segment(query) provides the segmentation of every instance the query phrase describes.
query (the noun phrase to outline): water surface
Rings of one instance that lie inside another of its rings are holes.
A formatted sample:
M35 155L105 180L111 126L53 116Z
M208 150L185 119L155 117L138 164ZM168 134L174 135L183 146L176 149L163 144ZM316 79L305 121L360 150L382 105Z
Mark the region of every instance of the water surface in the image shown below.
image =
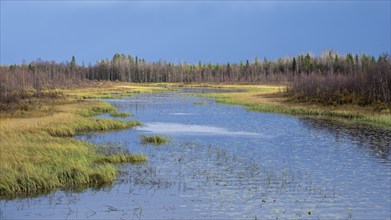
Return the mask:
M299 118L285 115L250 112L239 106L231 106L218 104L212 99L185 96L180 92L143 94L118 100L106 100L122 111L136 115L126 120L141 120L144 125L136 129L105 133L84 135L77 138L100 144L113 143L125 146L132 152L147 154L150 162L137 165L125 165L120 167L121 175L113 185L99 189L88 189L76 192L59 190L51 194L29 199L18 199L9 201L1 200L1 219L51 219L55 218L84 219L195 219L203 218L262 219L280 218L285 219L390 219L391 205L390 197L391 165L390 147L391 141L391 131L355 125L346 125L327 120L310 118ZM170 138L170 142L160 146L140 145L141 134L150 135L160 134Z

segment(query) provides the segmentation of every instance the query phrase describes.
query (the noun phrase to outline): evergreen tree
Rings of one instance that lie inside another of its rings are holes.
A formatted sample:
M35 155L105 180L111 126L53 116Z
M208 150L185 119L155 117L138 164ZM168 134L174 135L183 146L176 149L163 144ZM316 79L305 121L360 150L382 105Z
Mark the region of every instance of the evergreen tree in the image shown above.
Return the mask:
M297 65L295 57L294 56L292 63L292 72L296 72Z
M71 65L71 69L75 69L76 67L76 61L74 56L72 56L72 59L70 65Z

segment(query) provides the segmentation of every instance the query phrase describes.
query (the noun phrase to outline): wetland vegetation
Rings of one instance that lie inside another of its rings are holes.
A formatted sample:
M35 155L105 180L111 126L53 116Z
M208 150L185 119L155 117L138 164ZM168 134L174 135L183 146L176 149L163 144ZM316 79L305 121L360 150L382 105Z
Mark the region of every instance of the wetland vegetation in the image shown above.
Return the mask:
M331 50L323 52L321 56L313 56L308 53L288 58L282 58L272 61L265 58L261 61L257 58L237 63L216 64L199 62L198 64L160 62L148 62L141 58L123 54L115 54L112 59L101 60L94 65L84 66L77 65L74 56L71 63L58 63L39 60L27 64L0 66L0 110L10 112L20 109L27 110L31 106L24 100L37 99L43 96L56 97L68 88L73 88L66 93L84 98L118 98L142 91L161 91L168 87L186 85L190 84L195 87L206 86L228 87L223 84L242 84L230 87L245 89L249 93L211 96L225 103L243 104L252 110L297 114L331 116L389 127L391 111L391 59L386 53L377 57L364 54L350 54L343 55ZM138 84L123 84L115 86L107 86L114 81L129 82ZM111 113L124 118L127 115ZM258 86L266 84L275 86ZM143 83L149 84L146 88Z
M92 117L104 113L117 113L116 108L109 104L98 100L84 100L80 98L88 94L97 95L96 89L87 89L66 90L57 93L55 99L50 92L42 92L40 97L29 96L24 97L14 104L12 111L5 111L1 113L0 124L0 149L1 153L0 194L2 198L22 197L49 191L58 188L65 188L77 186L97 186L113 182L117 175L116 167L111 164L128 162L135 163L148 160L146 156L123 151L109 154L101 150L108 147L90 144L74 139L75 135L87 132L100 132L132 128L142 124L138 121L123 121L108 119L96 118ZM149 89L138 90L136 85L135 91L141 92ZM108 91L116 88L110 87Z
M225 92L202 94L198 94L198 96L213 98L219 103L241 105L252 111L280 113L303 116L317 116L330 118L348 123L362 123L374 126L379 126L387 129L391 129L391 114L388 109L380 111L374 106L362 106L354 104L343 104L331 105L315 102L302 102L297 100L286 94L287 86L283 85L232 85L224 85L224 88L242 88L243 92Z
M168 138L160 135L155 135L151 136L141 135L141 144L148 144L159 145L164 144L168 142Z
M127 118L128 117L133 116L132 114L124 112L120 112L114 111L115 112L110 112L109 115L113 117Z
M162 219L180 219L192 217L199 219L224 218L311 219L340 219L360 217L365 218L387 218L390 211L389 205L390 179L388 171L390 167L390 131L363 125L341 123L337 121L307 117L298 117L249 111L239 106L217 104L213 99L188 95L205 90L184 89L179 91L156 93L143 93L128 97L109 99L104 100L122 112L134 113L134 117L126 120L138 120L144 124L131 130L119 130L111 132L97 132L78 135L76 139L97 147L93 150L106 159L94 161L98 164L111 162L111 155L135 153L149 157L147 163L124 164L121 159L115 159L121 165L116 165L118 175L114 182L101 188L85 188L76 192L71 190L57 190L47 195L29 199L2 200L0 204L5 218L105 218L114 219L125 218L149 219L160 215ZM170 141L161 148L151 144L142 145L140 139L141 135L170 137ZM96 118L112 118L107 113ZM206 105L193 105L201 101Z
M79 66L74 63L58 63L42 61L35 61L29 64L0 66L0 149L1 153L0 192L1 198L27 197L59 188L64 189L77 186L97 186L113 183L118 175L115 163L138 163L149 160L146 155L122 150L115 150L118 146L99 145L85 142L74 138L78 134L110 131L133 128L142 124L138 120L128 120L134 114L124 111L119 112L115 106L96 99L122 99L139 93L172 91L178 88L209 88L233 91L197 95L216 99L219 103L244 105L247 109L262 112L273 112L304 116L311 115L337 119L349 123L358 122L391 129L390 95L391 89L391 60L386 54L376 58L366 55L350 55L343 56L331 51L319 57L307 55L273 61L257 59L236 64L219 64L201 63L197 64L157 62L149 63L142 59L117 53L112 60L101 61L92 66ZM169 138L159 135L148 136L141 134L141 144L161 145L167 142ZM205 100L196 100L192 102L194 108L207 107ZM123 120L94 117L102 114L107 114L112 117L118 117ZM188 113L174 113L182 116Z

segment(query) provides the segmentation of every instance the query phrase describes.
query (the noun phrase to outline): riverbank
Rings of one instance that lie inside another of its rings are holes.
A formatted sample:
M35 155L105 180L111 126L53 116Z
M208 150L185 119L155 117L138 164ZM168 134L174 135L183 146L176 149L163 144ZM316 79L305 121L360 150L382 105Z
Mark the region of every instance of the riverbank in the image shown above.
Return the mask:
M118 113L114 107L104 102L96 100L89 100L85 98L104 98L128 96L134 93L160 91L168 90L162 87L108 82L95 82L94 84L66 90L44 91L41 97L33 97L20 101L12 112L0 112L0 159L1 163L0 172L0 198L6 198L25 197L47 192L59 188L64 189L73 188L96 187L111 183L116 179L117 170L113 163L136 163L146 161L147 157L141 154L134 154L124 149L118 150L118 146L97 146L72 138L77 134L85 132L99 132L132 128L141 124L137 121L124 121L108 119L97 119L92 117L104 113L126 116L125 114Z
M233 89L244 90L241 92L217 93L201 94L202 97L214 98L218 103L240 105L244 106L248 109L254 111L279 113L295 115L327 117L329 118L343 121L347 123L359 123L391 129L391 114L389 110L377 111L376 107L370 106L346 105L325 105L317 103L300 102L286 95L286 86L282 85L207 85L214 88Z
M357 122L391 129L391 113L386 111L380 112L376 111L371 107L364 107L349 105L326 106L314 103L308 103L298 102L284 95L287 86L281 85L241 85L219 84L175 84L171 83L147 84L140 84L116 82L90 82L70 89L44 91L39 97L34 96L20 100L12 106L12 111L6 111L0 112L0 158L1 162L0 173L0 198L26 197L60 188L64 189L86 187L90 186L94 187L112 183L117 175L117 170L113 163L134 162L140 162L148 159L143 155L130 153L124 149L120 150L113 150L111 146L97 146L72 138L77 134L85 132L97 132L133 128L141 123L137 121L124 121L108 119L96 119L92 117L104 113L120 117L127 117L131 115L118 112L114 107L104 102L90 99L105 98L119 98L137 93L167 91L180 87L224 89L230 89L231 92L200 94L202 96L216 99L218 103L243 105L250 110L265 112L272 112L297 115L322 116L344 121L348 123Z

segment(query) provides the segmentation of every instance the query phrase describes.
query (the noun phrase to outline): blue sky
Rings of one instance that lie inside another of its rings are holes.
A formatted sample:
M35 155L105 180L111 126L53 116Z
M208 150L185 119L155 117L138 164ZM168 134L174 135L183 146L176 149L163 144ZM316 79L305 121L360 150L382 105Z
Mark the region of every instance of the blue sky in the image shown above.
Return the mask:
M115 52L136 55L150 61L164 59L171 62L184 62L196 63L200 60L204 62L238 62L256 57L274 59L311 52L317 55L328 49L334 49L343 54L348 52L369 54L377 56L383 53L390 53L390 7L390 1L236 1L151 1L145 2L139 1L23 1L1 0L1 64L29 62L38 58L60 62L68 60L74 55L78 63L93 64L100 58L112 58Z

